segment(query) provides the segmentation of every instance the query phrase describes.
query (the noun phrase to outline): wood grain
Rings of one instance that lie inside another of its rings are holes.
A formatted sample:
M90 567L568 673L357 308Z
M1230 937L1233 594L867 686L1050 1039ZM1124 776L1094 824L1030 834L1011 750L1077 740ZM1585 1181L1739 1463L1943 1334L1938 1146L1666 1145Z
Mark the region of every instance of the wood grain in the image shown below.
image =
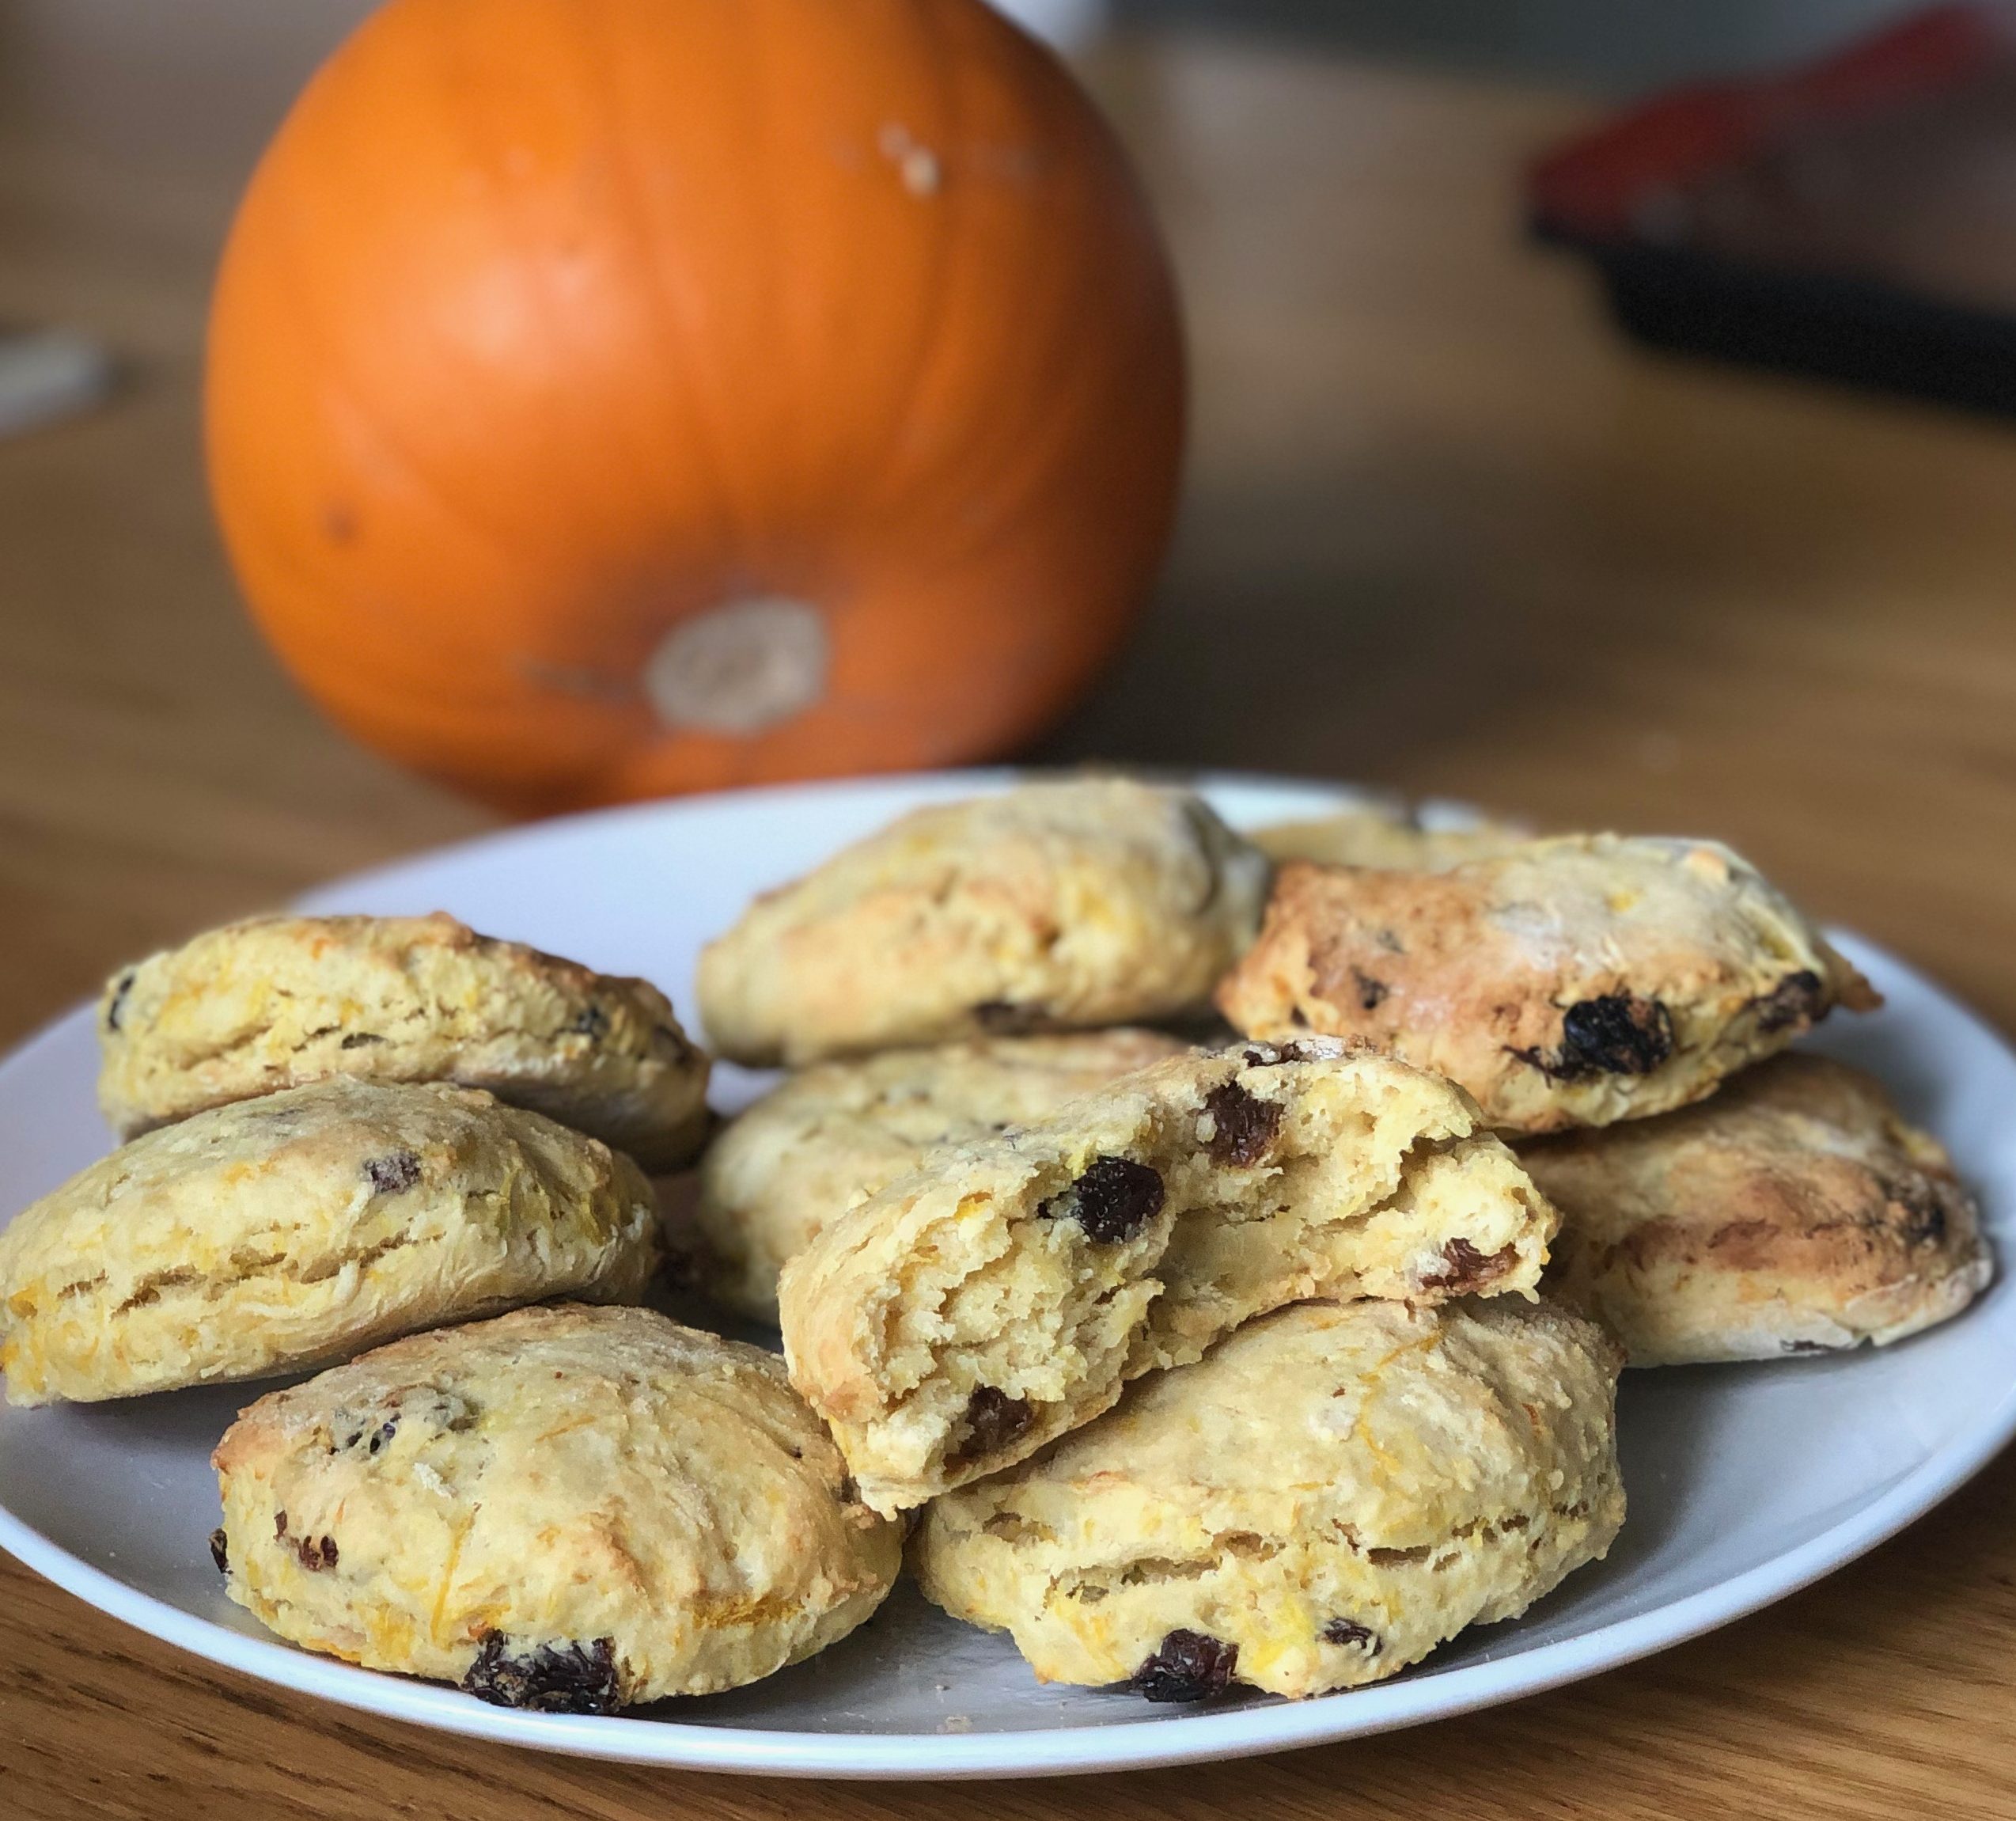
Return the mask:
M1552 823L1711 832L1730 837L1814 904L1926 964L2005 1024L2016 1021L2016 437L2006 426L1647 355L1613 336L1579 271L1520 242L1519 163L1583 114L1575 101L1205 39L1168 38L1110 50L1093 73L1141 159L1174 240L1192 317L1199 405L1189 499L1165 586L1131 649L1089 702L1033 754L1308 772L1467 797ZM1056 1782L951 1786L804 1785L623 1770L470 1745L349 1714L203 1667L0 1562L0 1813L49 1817L623 1818L1077 1817L1169 1821L1215 1815L1847 1817L2016 1813L2008 1665L2016 1640L2015 1467L2007 1460L1893 1543L1772 1611L1628 1671L1471 1719L1241 1766ZM197 460L195 401L204 288L243 157L159 158L130 121L97 140L56 112L0 131L0 316L70 321L106 335L128 364L123 396L100 415L0 448L0 1037L25 1032L134 952L345 869L490 826L489 817L348 746L294 695L242 620L207 522ZM188 136L207 147L249 145L275 88L246 82L248 116Z

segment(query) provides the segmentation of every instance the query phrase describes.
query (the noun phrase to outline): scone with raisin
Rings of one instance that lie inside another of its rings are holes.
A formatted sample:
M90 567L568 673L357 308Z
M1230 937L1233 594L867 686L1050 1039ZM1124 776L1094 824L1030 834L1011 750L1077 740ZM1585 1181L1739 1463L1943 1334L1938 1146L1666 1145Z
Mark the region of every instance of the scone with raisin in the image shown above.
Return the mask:
M719 1053L743 1064L798 1065L836 1055L995 1034L1158 1020L1206 1011L1211 986L1254 935L1266 886L1266 859L1192 793L1107 777L1030 783L995 795L918 810L751 905L735 927L702 953L699 996L708 1036Z
M1250 838L1275 863L1296 860L1324 864L1429 871L1499 855L1527 844L1534 838L1530 831L1506 823L1484 820L1459 826L1427 826L1410 814L1368 804L1312 818L1268 825L1251 831Z
M959 1618L1009 1633L1042 1681L1127 1686L1152 1701L1196 1700L1237 1683L1294 1698L1366 1683L1401 1671L1468 1625L1515 1617L1577 1567L1605 1555L1624 1516L1613 1424L1619 1349L1592 1323L1563 1310L1502 1298L1423 1308L1391 1302L1307 1303L1249 1323L1196 1363L1132 1387L1118 1408L1025 1463L938 1499L924 1515L912 1544L912 1563L927 1596Z
M870 1505L893 1512L1014 1462L1112 1406L1127 1379L1188 1361L1252 1316L1309 1296L1380 1296L1434 1303L1472 1290L1533 1292L1556 1216L1459 1088L1390 1059L1320 1041L1179 1057L1078 1098L1051 1117L988 1140L934 1150L919 1168L838 1217L785 1268L779 1288L783 1332L794 1382L832 1429Z
M1538 840L1508 853L1429 871L1288 864L1280 868L1260 940L1218 989L1218 1004L1235 1027L1256 1038L1288 1038L1311 1030L1354 1038L1457 1081L1476 1098L1490 1124L1507 1132L1540 1132L1655 1114L1705 1097L1726 1076L1783 1048L1836 1005L1867 1010L1881 1000L1798 910L1737 854L1715 843L1601 835Z
M1074 1096L1186 1050L1181 1040L1148 1030L1124 1029L1061 1035L983 1039L821 1064L791 1076L726 1126L703 1157L693 1216L702 1248L698 1265L707 1288L717 1299L758 1320L776 1321L778 1273L834 1216L916 1167L930 1149L947 1142L967 1143L1048 1116Z
M211 1110L137 1139L19 1214L0 1235L0 1366L13 1403L100 1400L210 1382L255 1378L342 1358L403 1333L562 1295L618 1302L640 1298L656 1267L660 1249L650 1186L629 1159L597 1141L477 1090L336 1079Z
M1736 1078L1711 1100L1652 1120L1536 1141L1522 1150L1522 1161L1563 1213L1548 1280L1616 1334L1636 1366L1762 1358L1896 1341L1957 1315L1988 1284L1993 1267L1976 1205L1938 1140L1901 1119L1880 1084L1856 1068L1816 1055L1779 1057Z
M552 1711L605 1713L634 1703L737 1687L813 1654L855 1628L879 1606L900 1569L900 1531L855 1500L839 1455L771 1355L639 1310L558 1306L404 1340L259 1401L243 1413L214 1451L225 1521L212 1542L233 1599L290 1641L368 1667L450 1682L494 1703Z
M479 935L445 913L417 918L279 917L218 928L123 970L109 982L100 1004L100 1106L115 1129L127 1137L210 1107L335 1076L404 1082L445 1080L483 1089L601 1138L652 1170L673 1170L691 1159L705 1133L708 1058L687 1038L663 993L644 981L605 976L520 944Z

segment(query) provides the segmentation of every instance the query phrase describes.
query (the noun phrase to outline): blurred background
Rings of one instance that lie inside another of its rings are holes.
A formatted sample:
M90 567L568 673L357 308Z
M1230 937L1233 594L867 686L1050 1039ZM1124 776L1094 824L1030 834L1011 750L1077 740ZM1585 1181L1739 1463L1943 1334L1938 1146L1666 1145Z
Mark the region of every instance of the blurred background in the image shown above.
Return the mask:
M1154 602L1116 665L1066 721L1018 757L1305 772L1465 799L1553 825L1612 825L1726 836L1814 902L1962 983L2006 1022L2016 1018L2016 972L1996 954L2007 913L2000 857L2016 830L2016 428L1997 413L1648 344L1620 331L1588 251L1534 237L1533 162L1672 83L1781 70L1903 18L1893 0L1047 0L1021 9L1063 43L1135 157L1173 250L1191 340L1194 423L1178 533ZM353 745L320 718L280 673L243 613L205 502L197 431L203 317L218 248L249 168L302 81L366 9L358 0L0 0L0 305L30 426L0 437L0 926L36 963L0 973L0 1029L13 1034L89 988L116 959L344 870L498 825L497 815ZM2008 169L1993 125L1948 148L1961 168Z

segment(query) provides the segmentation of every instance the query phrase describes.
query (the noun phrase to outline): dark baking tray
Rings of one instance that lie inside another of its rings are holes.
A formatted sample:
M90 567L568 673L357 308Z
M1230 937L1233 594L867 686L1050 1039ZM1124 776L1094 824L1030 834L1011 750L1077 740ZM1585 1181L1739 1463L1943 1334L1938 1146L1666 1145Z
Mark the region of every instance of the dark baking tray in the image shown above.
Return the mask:
M2002 8L1952 6L1923 14L1825 61L1783 76L1688 89L1658 99L1559 148L1537 163L1529 180L1529 226L1538 241L1585 256L1601 275L1614 318L1631 335L1649 344L2007 414L2016 414L2016 309L2008 313L1842 267L1738 256L1649 233L1640 223L1662 215L1661 201L1749 156L1818 127L1927 105L2015 63L2010 14Z

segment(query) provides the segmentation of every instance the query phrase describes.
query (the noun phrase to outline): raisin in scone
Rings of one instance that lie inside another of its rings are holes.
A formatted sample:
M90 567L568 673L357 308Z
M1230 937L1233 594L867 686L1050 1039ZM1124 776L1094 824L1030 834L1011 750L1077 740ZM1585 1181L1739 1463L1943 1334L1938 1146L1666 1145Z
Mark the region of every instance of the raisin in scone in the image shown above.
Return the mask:
M769 1354L639 1310L559 1306L406 1339L262 1399L244 1412L214 1451L225 1521L214 1543L233 1599L290 1641L368 1667L449 1681L487 1701L550 1711L607 1713L637 1702L737 1687L810 1655L851 1631L879 1606L900 1569L900 1531L855 1501L839 1455Z
M0 1235L0 1365L11 1402L105 1399L208 1382L259 1377L340 1358L406 1332L559 1295L620 1302L640 1298L656 1267L660 1249L650 1186L629 1159L602 1144L476 1089L336 1079L212 1110L137 1139L19 1214Z
M1275 863L1297 860L1324 864L1430 871L1506 852L1531 842L1533 833L1509 824L1485 821L1461 827L1427 827L1405 813L1374 806L1340 810L1328 816L1266 825L1250 832L1250 839Z
M993 1034L1156 1020L1207 1010L1211 985L1253 936L1266 888L1267 861L1192 793L1116 779L1029 783L997 795L920 809L752 905L735 927L702 953L699 996L708 1037L720 1053L743 1064L798 1065L832 1056Z
M1836 1005L1866 1010L1880 1000L1798 911L1737 855L1715 843L1596 835L1537 840L1507 854L1428 871L1287 864L1279 871L1260 939L1218 989L1218 1004L1235 1027L1256 1038L1289 1038L1313 1030L1359 1039L1457 1081L1475 1097L1491 1124L1506 1132L1538 1132L1654 1114L1704 1097L1726 1076L1782 1049Z
M832 1218L917 1166L928 1150L946 1142L970 1142L1047 1116L1076 1095L1186 1050L1180 1039L1146 1030L1122 1029L1066 1035L983 1039L819 1064L793 1076L731 1122L709 1148L700 1166L694 1219L702 1250L697 1265L706 1288L718 1301L760 1320L776 1321L778 1273Z
M1132 1387L1118 1408L1024 1464L938 1499L925 1513L912 1544L911 1561L927 1596L958 1618L1008 1632L1042 1681L1127 1686L1153 1701L1196 1700L1237 1683L1295 1698L1366 1683L1400 1671L1470 1624L1512 1618L1609 1547L1624 1516L1613 1426L1619 1349L1595 1325L1562 1309L1502 1298L1423 1309L1393 1302L1307 1303L1248 1324L1198 1362Z
M653 1170L676 1169L697 1151L707 1125L707 1057L685 1037L666 998L647 981L606 976L519 944L478 935L445 913L417 918L281 917L219 928L123 970L108 983L99 1008L101 1108L115 1129L127 1137L214 1106L336 1076L390 1081L447 1080L486 1090L604 1140Z
M892 1512L1011 1463L1111 1406L1127 1379L1186 1362L1249 1318L1304 1297L1372 1296L1436 1303L1472 1290L1533 1292L1556 1215L1458 1088L1387 1058L1321 1041L1177 1058L1081 1097L1051 1117L990 1140L934 1150L919 1168L839 1216L785 1268L779 1288L783 1330L794 1382L833 1431L870 1505Z
M1760 1358L1896 1341L1957 1314L1988 1284L1993 1267L1976 1205L1937 1140L1902 1120L1880 1084L1856 1068L1814 1055L1779 1057L1736 1078L1710 1101L1649 1121L1533 1142L1521 1159L1563 1213L1548 1276L1562 1293L1611 1327L1638 1366Z

